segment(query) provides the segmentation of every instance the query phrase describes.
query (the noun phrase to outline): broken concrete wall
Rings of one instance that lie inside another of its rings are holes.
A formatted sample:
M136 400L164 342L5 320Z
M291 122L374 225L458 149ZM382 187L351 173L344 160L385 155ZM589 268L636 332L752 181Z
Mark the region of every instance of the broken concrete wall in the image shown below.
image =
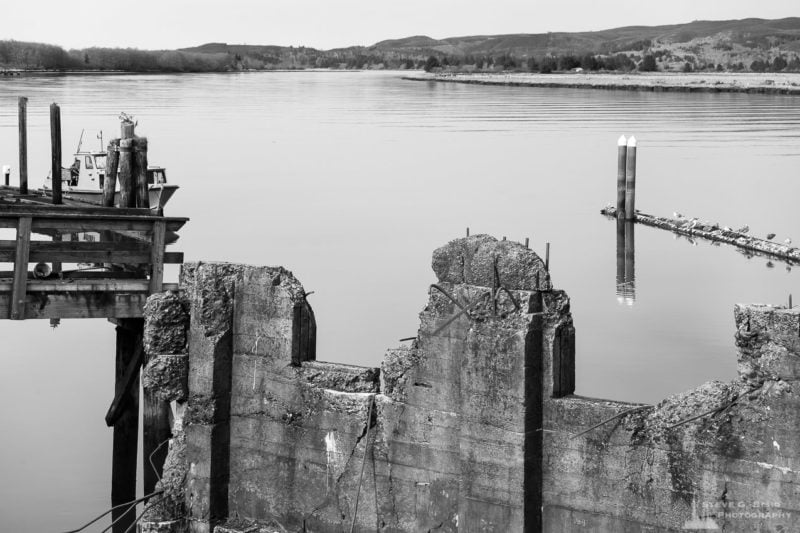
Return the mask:
M572 436L635 405L574 397L546 401L544 427L544 506L546 531L672 531L695 530L753 531L794 531L800 523L800 492L796 467L800 445L800 397L797 380L800 372L800 311L762 306L737 306L735 311L740 378L732 383L712 382L618 418L576 438Z
M456 241L436 253L434 261L442 290L434 290L422 315L419 334L412 347L391 351L382 369L380 389L377 382L378 370L302 361L295 357L296 347L288 343L292 315L305 304L301 287L293 291L274 291L269 280L253 276L237 290L231 401L231 449L229 515L277 522L288 528L306 528L310 531L337 531L355 521L356 531L478 530L483 531L537 529L526 524L526 497L535 502L538 488L523 468L527 440L540 438L538 419L540 412L539 372L525 372L528 365L538 368L540 343L533 342L534 307L541 306L534 283L550 287L542 261L523 246L478 236ZM466 267L471 284L462 283L459 272L447 273L448 264Z
M566 294L553 288L541 259L519 244L476 236L451 242L434 253L433 267L438 279L421 314L418 335L409 345L387 351L380 370L315 361L315 320L301 284L285 269L222 264L186 265L182 280L190 306L188 408L185 420L186 508L189 530L203 533L224 522L224 531L243 531L255 524L276 530L354 531L675 531L713 526L736 531L793 531L800 511L795 466L800 445L797 382L800 365L800 311L745 305L736 308L737 342L740 348L740 379L728 384L713 382L650 407L574 396L575 331Z
M434 267L440 281L423 312L417 340L405 348L390 351L381 370L315 361L315 321L301 284L285 269L210 263L185 265L181 282L190 306L188 408L184 418L187 466L186 507L190 531L208 531L225 518L248 519L311 531L338 531L354 521L356 531L464 531L538 530L540 517L540 458L543 360L542 346L557 347L569 371L574 345L568 301L563 293L553 292L541 259L521 245L477 236L455 241L435 252ZM547 394L567 394L573 380L548 363Z

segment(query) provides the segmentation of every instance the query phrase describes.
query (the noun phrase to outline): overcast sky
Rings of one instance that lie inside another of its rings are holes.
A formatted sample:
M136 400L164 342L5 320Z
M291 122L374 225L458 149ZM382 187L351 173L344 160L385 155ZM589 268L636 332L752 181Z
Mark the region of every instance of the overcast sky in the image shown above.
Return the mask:
M0 0L0 39L26 40L57 44L69 49L93 46L132 47L144 49L178 48L212 42L256 44L301 45L324 49L353 45L369 45L381 40L422 34L437 38L477 34L536 33L551 31L592 31L622 26L672 24L692 21L749 18L780 18L800 15L800 2L795 0L406 0L138 0L131 2L115 0Z

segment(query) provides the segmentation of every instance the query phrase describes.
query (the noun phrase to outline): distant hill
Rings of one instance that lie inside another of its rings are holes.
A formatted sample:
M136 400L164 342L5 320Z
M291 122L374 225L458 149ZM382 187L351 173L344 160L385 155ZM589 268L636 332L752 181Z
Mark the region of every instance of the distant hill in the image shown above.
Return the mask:
M325 68L417 68L453 70L537 70L543 72L581 68L585 70L702 70L800 70L800 16L776 20L752 19L717 21L696 21L685 24L657 26L631 26L591 32L552 32L535 34L483 35L436 39L421 35L381 41L370 46L355 46L330 50L274 45L245 45L214 42L179 50L145 51L126 49L92 48L66 51L57 46L13 41L0 41L0 69L51 70L111 70L163 72Z
M800 16L776 20L750 19L719 21L696 21L685 24L654 26L630 26L591 32L552 32L535 34L481 35L436 39L422 35L381 41L370 46L360 46L324 51L314 49L273 46L232 45L221 43L211 43L181 50L194 53L225 53L253 59L266 67L300 68L304 66L338 68L419 68L431 55L438 59L441 66L447 68L475 65L479 68L522 68L541 65L543 59L574 57L574 61L553 62L554 68L578 66L586 55L608 57L623 54L634 62L619 64L636 65L646 55L654 55L658 70L702 69L707 68L741 70L756 62L756 70L768 69L778 57L784 58L787 68L793 59L800 56ZM595 62L601 68L609 68L610 62ZM795 65L800 68L800 59Z

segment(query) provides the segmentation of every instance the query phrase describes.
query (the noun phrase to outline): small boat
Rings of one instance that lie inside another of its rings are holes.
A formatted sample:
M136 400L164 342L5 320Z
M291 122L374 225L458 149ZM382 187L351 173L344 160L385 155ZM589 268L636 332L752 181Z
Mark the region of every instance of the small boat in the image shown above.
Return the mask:
M82 149L83 132L70 167L61 167L62 193L65 198L98 205L102 205L102 200L106 166L107 152L99 150ZM152 165L148 165L147 174L149 193L149 202L151 210L162 209L179 187L176 185L167 183L166 171L164 167ZM48 196L52 196L52 177L49 173L42 188L43 193ZM114 205L119 207L119 183L117 183ZM102 134L100 134L101 143L102 147Z

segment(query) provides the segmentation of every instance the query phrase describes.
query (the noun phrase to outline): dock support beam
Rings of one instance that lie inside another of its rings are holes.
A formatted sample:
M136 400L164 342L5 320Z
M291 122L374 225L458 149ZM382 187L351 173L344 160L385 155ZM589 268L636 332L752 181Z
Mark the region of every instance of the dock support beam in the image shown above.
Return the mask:
M140 359L142 353L143 319L121 319L116 329L115 401L119 399L118 407L121 411L113 426L113 451L111 501L113 507L136 499L137 450L138 442L139 388L139 370L135 359ZM136 513L131 510L113 527L113 533L124 533L133 524ZM125 512L126 506L112 511L112 520L119 518ZM131 367L135 367L131 376Z

